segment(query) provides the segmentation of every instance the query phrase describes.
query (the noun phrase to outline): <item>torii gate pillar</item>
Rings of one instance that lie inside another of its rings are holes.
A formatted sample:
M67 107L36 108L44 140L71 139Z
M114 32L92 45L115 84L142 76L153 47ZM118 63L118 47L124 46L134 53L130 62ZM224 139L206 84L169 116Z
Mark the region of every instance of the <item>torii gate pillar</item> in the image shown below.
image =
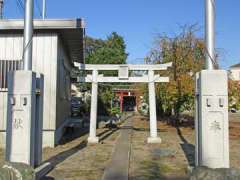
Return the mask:
M161 143L161 139L162 138L158 137L157 130L157 124L156 107L156 102L155 89L154 72L155 71L150 70L148 71L149 81L148 85L149 91L149 105L150 123L150 136L147 141L149 143Z
M99 142L99 138L96 135L97 116L97 108L98 92L98 81L97 83L98 72L97 70L93 70L92 74L93 80L92 84L91 101L91 106L90 123L90 130L88 140L89 143L97 143Z

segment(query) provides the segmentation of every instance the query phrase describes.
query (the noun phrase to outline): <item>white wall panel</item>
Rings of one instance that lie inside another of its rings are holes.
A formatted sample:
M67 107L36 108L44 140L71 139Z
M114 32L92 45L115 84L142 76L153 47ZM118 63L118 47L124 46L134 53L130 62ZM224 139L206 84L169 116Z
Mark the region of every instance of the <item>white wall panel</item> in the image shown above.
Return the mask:
M3 60L7 59L5 57L5 36L4 38L1 34L0 37L0 61L1 59Z
M7 113L7 105L6 107L7 101L7 92L0 92L0 131L2 131L6 129L6 125Z
M43 118L44 120L43 125L43 129L50 130L55 130L56 128L56 94L56 74L57 68L56 70L57 58L57 40L58 38L56 34L38 34L34 37L33 54L33 70L40 73L44 74L44 108L43 113L44 111Z
M57 81L56 83L57 69L57 54L58 38L57 34L50 34L52 33L46 34L38 34L34 35L33 42L33 61L32 63L34 71L44 74L44 119L43 128L49 130L55 130L56 128L56 87ZM23 38L21 34L7 34L5 35L0 35L0 60L22 60ZM0 110L0 127L4 126L3 125L3 121L5 124L6 119L2 120L3 116L2 110ZM2 106L0 108L3 109Z
M18 60L22 59L23 37L22 39L21 35L13 34L7 34L5 35L0 35L0 60Z

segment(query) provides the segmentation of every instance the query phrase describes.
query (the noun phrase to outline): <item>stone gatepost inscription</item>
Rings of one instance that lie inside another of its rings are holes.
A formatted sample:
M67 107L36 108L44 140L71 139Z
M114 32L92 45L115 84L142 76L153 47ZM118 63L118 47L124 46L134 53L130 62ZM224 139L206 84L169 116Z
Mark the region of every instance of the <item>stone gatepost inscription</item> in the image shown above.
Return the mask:
M221 112L212 112L207 115L208 123L208 137L209 143L205 143L207 144L207 148L208 153L206 153L206 161L211 161L214 159L215 164L222 163L224 156L223 158L224 145L224 141L222 140L224 136L223 125L223 116ZM210 143L213 142L215 143Z

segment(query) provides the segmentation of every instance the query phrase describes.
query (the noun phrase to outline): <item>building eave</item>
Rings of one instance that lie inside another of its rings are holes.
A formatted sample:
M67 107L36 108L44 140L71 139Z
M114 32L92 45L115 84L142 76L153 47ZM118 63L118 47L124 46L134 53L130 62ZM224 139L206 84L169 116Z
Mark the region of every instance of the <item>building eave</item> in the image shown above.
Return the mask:
M72 62L76 62L83 63L84 61L84 46L85 32L85 28L84 21L81 19L48 19L44 20L40 19L35 19L34 22L34 32L37 33L56 33L60 35L61 37L65 46L66 47ZM23 19L2 19L4 20L0 20L0 34L5 34L14 33L19 34L19 33L23 34L24 24L24 23Z
M240 69L240 63L230 66L230 69Z

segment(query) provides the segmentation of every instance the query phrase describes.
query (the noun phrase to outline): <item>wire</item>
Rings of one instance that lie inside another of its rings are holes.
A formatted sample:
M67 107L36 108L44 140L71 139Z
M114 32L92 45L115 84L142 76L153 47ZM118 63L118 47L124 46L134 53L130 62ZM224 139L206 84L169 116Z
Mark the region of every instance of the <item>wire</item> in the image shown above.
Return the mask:
M22 15L24 14L24 5L22 1L20 0L16 0L16 3L19 10Z
M211 3L214 9L216 8L215 1L216 0L211 0ZM216 15L216 14L217 13L213 14Z
M16 0L16 3L18 8L23 15L24 13L24 8L25 10L24 5L24 4L22 0ZM40 6L38 0L35 0L36 8L38 12L40 17L42 17L42 14Z
M22 0L17 0L17 1L20 6L23 11L24 9L24 4Z
M29 47L33 40L33 34L31 38L29 41L25 47L24 47L23 51L22 60L24 59L24 55L28 47Z
M207 48L206 47L204 48L206 53L207 53L207 55L215 66L217 65L217 63L216 59L211 56Z
M40 17L42 17L42 13L38 0L35 0L36 8L39 13Z

